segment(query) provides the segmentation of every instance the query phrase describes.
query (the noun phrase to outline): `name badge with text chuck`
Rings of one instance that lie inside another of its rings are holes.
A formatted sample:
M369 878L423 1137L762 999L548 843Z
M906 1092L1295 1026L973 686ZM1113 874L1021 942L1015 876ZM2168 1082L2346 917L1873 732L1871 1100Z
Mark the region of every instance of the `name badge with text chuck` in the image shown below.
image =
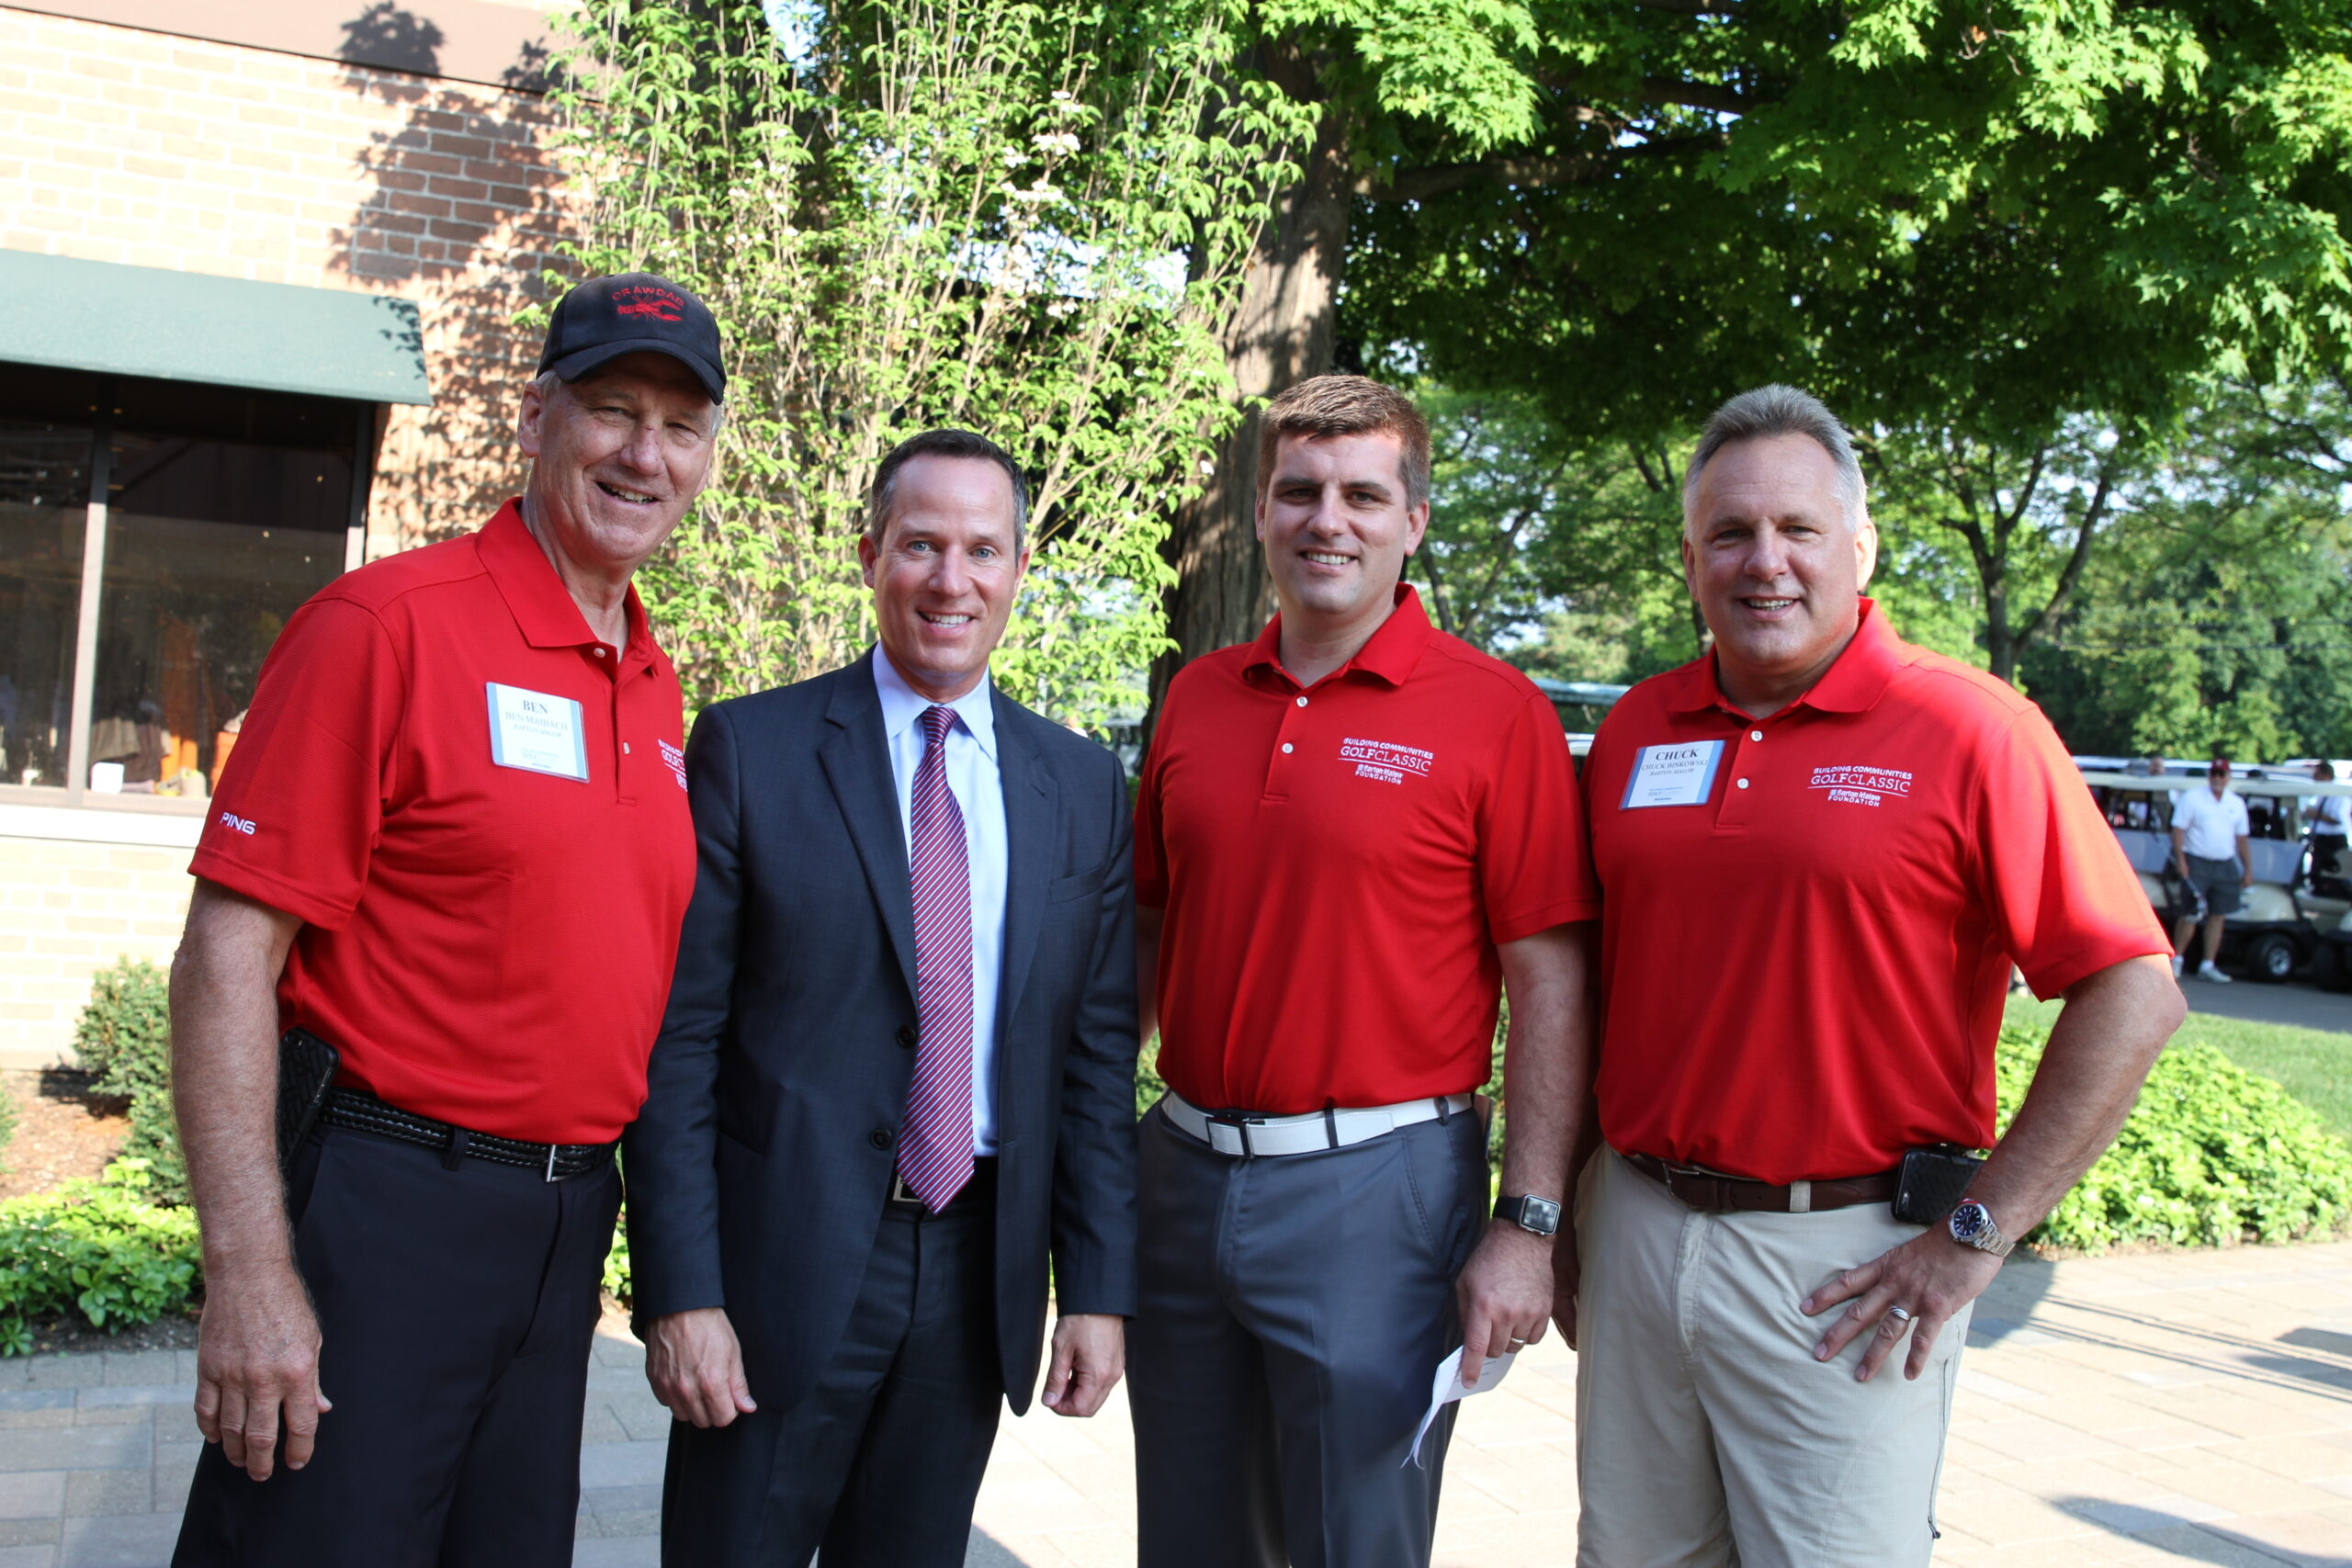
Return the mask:
M586 782L589 776L585 756L582 705L579 701L493 682L487 682L492 761L496 765Z
M1703 805L1709 797L1725 744L1720 739L1645 746L1640 750L1620 808Z

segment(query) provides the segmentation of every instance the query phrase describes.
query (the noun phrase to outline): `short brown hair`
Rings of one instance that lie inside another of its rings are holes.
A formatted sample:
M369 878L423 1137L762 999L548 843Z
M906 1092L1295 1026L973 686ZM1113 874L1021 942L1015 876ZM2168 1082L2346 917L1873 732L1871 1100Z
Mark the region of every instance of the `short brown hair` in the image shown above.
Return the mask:
M1411 400L1394 389L1362 376L1333 374L1311 378L1283 391L1263 410L1260 423L1257 490L1262 498L1270 482L1279 443L1284 434L1315 438L1384 432L1395 434L1400 446L1400 470L1409 507L1428 502L1430 483L1430 441L1426 420Z

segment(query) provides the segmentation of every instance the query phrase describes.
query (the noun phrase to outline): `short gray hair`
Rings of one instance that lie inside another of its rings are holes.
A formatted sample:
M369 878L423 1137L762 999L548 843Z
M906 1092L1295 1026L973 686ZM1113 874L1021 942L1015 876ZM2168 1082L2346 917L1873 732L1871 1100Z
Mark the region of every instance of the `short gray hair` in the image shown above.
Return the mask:
M1724 447L1739 442L1789 435L1811 438L1829 455L1837 469L1837 492L1849 529L1858 533L1870 520L1865 480L1849 431L1819 400L1798 389L1776 383L1746 391L1726 401L1710 418L1686 470L1681 501L1686 532L1691 524L1701 476L1706 464Z
M928 456L991 462L1008 477L1013 500L1013 553L1017 558L1024 547L1029 505L1027 480L1010 454L995 443L975 433L951 428L924 431L899 443L881 460L869 490L865 537L879 548L889 521L898 475L907 463L919 457Z

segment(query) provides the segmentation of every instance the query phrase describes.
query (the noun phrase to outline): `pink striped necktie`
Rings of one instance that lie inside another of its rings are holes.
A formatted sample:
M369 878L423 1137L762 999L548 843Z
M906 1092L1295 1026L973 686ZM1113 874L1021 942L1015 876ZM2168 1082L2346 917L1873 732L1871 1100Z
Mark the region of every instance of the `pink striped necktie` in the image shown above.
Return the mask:
M907 1185L933 1213L943 1212L973 1173L973 953L969 878L964 822L945 777L944 746L956 715L945 705L932 705L920 717L927 742L911 788L911 877L917 973L918 1054L899 1152L899 1171Z

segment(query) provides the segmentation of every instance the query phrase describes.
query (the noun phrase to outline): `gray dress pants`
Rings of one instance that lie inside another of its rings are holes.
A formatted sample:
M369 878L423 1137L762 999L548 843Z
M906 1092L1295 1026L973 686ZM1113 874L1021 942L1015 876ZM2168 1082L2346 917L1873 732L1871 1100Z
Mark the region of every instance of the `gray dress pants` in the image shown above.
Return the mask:
M1140 1125L1140 1311L1128 1331L1130 1395L1136 1437L1141 1568L1414 1568L1429 1563L1451 1410L1430 1432L1421 1470L1405 1462L1439 1362L1461 1341L1453 1285L1482 1229L1488 1188L1482 1134L1475 1113L1426 1122L1336 1151L1257 1158L1227 1157L1176 1128L1156 1108Z

